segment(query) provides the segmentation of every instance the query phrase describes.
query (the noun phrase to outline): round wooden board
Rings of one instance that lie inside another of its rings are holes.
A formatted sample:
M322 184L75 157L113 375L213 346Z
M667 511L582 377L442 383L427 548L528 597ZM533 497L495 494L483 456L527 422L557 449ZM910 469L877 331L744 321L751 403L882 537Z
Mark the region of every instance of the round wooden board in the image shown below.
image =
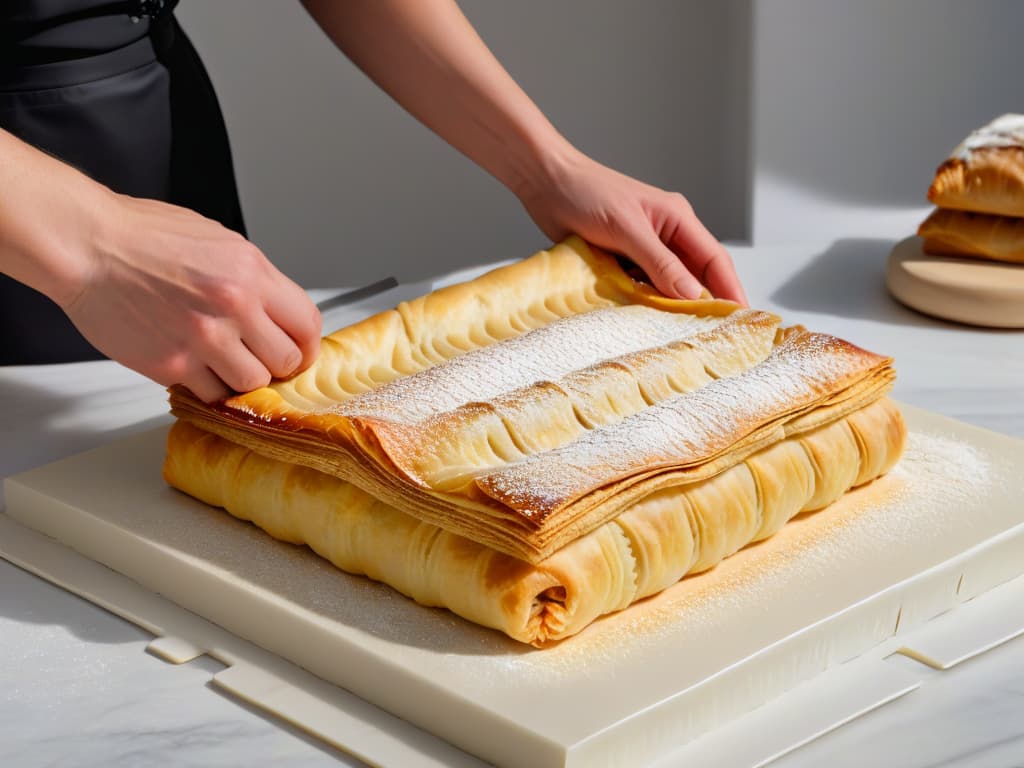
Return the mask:
M978 259L936 256L923 252L921 237L913 236L900 241L890 254L886 274L886 282L889 290L896 299L915 310L937 317L973 325L1000 328L1024 328L1024 265L997 262Z

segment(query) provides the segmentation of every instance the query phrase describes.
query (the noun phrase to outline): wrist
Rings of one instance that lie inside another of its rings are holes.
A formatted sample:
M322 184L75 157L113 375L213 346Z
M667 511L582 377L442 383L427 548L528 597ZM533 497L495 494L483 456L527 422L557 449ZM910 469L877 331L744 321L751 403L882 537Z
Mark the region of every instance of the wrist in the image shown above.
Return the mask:
M5 190L0 202L0 271L48 296L63 308L73 302L83 289L96 262L95 234L104 218L103 210L113 194L110 190L54 158L22 142L0 129L0 189Z
M501 179L523 204L563 185L565 179L586 157L570 143L552 130L552 134L541 140L524 142L523 150L516 155L510 155L510 167L507 179Z
M73 169L66 168L68 175L57 188L61 190L53 219L60 223L47 231L43 237L33 242L35 250L28 258L39 266L39 284L33 286L66 311L70 308L96 278L112 227L116 224L116 193Z

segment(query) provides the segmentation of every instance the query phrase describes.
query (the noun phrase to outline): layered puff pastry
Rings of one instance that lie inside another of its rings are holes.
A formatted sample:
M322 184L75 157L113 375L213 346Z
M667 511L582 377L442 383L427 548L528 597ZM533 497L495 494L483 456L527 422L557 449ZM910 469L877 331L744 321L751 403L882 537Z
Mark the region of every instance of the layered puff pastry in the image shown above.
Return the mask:
M377 578L426 605L440 605L525 642L541 645L574 634L592 621L714 564L751 541L769 535L799 511L819 508L890 469L902 450L904 428L898 412L884 396L893 381L892 361L830 336L781 326L778 317L717 300L670 300L627 274L614 258L573 239L465 284L434 292L325 337L317 364L295 378L208 407L181 388L172 391L172 409L181 422L171 432L164 474L170 484L259 525L278 538L307 544L343 569Z
M868 482L889 470L901 454L905 431L900 411L885 397L845 417L760 450L711 479L654 491L634 501L622 513L537 563L529 563L408 515L352 484L304 466L271 459L180 420L170 431L165 476L171 484L203 501L252 522L282 541L307 545L341 569L381 581L425 606L443 607L475 623L499 630L514 639L540 648L576 634L598 618L665 589L687 575L709 569L744 546L772 535L797 514L826 507L854 486Z
M918 233L924 240L923 247L926 252L937 255L966 256L1024 264L1024 218L1018 218L950 210L935 209L919 227Z
M1006 114L970 134L938 168L928 192L928 199L941 209L959 210L1014 217L1024 217L1024 115Z

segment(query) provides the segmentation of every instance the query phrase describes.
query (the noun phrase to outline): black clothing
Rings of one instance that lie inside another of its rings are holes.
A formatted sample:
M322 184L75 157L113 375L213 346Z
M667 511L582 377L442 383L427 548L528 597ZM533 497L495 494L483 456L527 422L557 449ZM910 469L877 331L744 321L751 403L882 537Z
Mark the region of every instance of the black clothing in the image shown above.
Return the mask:
M170 11L177 2L102 2L98 0L1 0L0 5L0 128L68 163L120 193L166 201L189 208L244 234L228 139L213 87L194 49ZM102 358L49 298L0 274L0 364L30 364Z

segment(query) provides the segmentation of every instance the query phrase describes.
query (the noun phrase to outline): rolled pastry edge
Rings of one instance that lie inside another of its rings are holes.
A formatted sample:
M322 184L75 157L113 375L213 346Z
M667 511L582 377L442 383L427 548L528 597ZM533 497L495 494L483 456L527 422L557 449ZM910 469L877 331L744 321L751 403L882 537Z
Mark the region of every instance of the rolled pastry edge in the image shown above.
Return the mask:
M866 483L890 470L902 451L905 429L897 407L884 397L844 418L766 448L733 467L702 482L662 489L641 499L615 518L534 565L408 516L349 483L309 468L271 459L180 420L170 429L163 477L171 485L200 500L253 523L278 540L308 546L342 570L381 581L424 606L445 608L475 623L496 629L518 641L542 647L576 634L602 615L621 610L638 600L667 588L688 574L706 570L753 541L769 537L800 512L827 506L855 485Z

